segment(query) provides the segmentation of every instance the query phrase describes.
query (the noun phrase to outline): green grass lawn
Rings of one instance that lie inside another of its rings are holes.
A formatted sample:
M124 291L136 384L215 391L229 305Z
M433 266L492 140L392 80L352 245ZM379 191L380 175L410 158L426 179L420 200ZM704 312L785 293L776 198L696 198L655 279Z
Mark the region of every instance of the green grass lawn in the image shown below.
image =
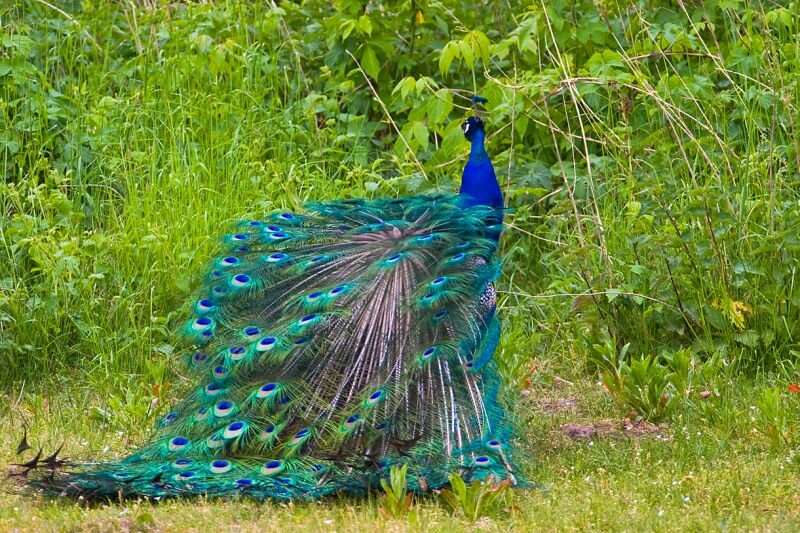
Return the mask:
M398 2L389 14L386 2L322 1L268 3L225 0L202 3L14 0L0 4L0 401L0 469L11 463L25 423L32 445L63 449L74 460L111 460L144 443L154 422L185 390L175 330L221 236L236 221L318 200L354 197L373 198L455 190L469 150L459 129L474 91L486 96L488 143L508 204L498 305L504 332L496 356L519 427L518 456L535 488L513 491L503 508L473 522L454 512L435 494L417 499L405 520L386 517L381 494L294 504L206 501L126 502L92 507L17 494L10 480L0 492L0 531L81 530L377 530L800 530L800 393L800 236L800 17L792 2L623 2L572 0L530 6L520 2Z
M128 502L87 508L71 501L43 501L36 497L0 494L0 530L163 531L206 530L213 524L221 529L330 531L419 530L557 531L598 530L620 531L753 530L792 531L800 527L800 511L797 504L797 460L794 450L771 449L759 435L747 434L735 438L699 420L657 425L627 423L596 384L584 380L573 385L533 386L518 412L527 419L527 430L520 440L527 459L526 473L540 488L515 491L505 510L472 522L450 512L441 500L432 496L416 499L412 518L401 520L386 518L380 511L380 493L366 498L332 498L322 502L292 504L207 501ZM85 407L72 396L57 394L34 417L25 401L20 407L34 423L30 433L49 448L63 440L68 457L114 458L144 437L139 425L103 424L85 414ZM19 433L18 418L4 421L1 463L11 462ZM597 427L598 435L573 441L574 425L582 428Z

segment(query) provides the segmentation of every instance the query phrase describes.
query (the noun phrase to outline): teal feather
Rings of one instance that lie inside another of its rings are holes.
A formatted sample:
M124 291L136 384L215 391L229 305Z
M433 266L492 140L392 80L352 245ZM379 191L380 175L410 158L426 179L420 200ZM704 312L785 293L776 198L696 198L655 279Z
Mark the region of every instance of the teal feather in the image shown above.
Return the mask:
M447 485L449 473L457 472L467 480L488 478L520 480L510 443L513 433L509 418L498 399L499 375L492 358L501 333L495 312L493 281L498 275L497 240L502 211L460 195L441 195L378 200L344 200L310 204L303 214L277 212L257 221L245 221L222 239L223 252L213 260L184 330L191 389L161 421L151 442L123 460L100 464L74 465L51 476L32 476L30 483L47 493L103 499L192 495L227 496L242 493L256 498L305 499L341 492L362 493L378 486L393 465L407 464L409 485L414 490L429 490Z

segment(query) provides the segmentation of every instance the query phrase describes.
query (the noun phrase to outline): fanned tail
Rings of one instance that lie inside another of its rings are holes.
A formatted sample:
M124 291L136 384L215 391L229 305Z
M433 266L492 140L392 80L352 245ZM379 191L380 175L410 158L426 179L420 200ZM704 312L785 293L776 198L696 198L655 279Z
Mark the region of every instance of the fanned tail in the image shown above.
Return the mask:
M463 208L458 195L384 200L348 200L310 205L307 214L275 213L262 221L245 221L223 240L228 251L215 260L185 331L194 348L185 356L192 371L192 390L160 422L155 439L134 454L117 462L81 465L32 478L30 484L51 494L104 498L198 494L222 496L243 493L258 498L314 498L340 491L359 493L376 486L394 464L409 464L409 485L419 491L447 485L450 472L458 472L466 479L514 479L517 474L510 452L511 430L497 396L499 378L491 358L500 337L492 282L500 271L495 255L503 213L484 207Z

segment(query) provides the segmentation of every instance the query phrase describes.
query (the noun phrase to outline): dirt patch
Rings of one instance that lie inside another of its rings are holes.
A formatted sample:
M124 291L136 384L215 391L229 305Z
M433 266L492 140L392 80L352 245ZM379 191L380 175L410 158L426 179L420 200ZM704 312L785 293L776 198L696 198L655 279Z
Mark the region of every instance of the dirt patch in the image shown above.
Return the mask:
M567 398L548 399L541 403L540 408L550 414L566 412L567 411L574 411L578 409L578 402L575 398L565 397Z
M581 405L579 401L574 397L555 397L537 394L531 394L531 391L523 391L523 396L527 404L536 412L547 415L555 415L563 413L576 413L580 411Z
M589 424L581 424L569 423L562 426L562 433L574 441L597 439L632 438L652 437L667 441L665 434L668 427L667 424L655 424L647 422L628 419L620 420L603 420Z

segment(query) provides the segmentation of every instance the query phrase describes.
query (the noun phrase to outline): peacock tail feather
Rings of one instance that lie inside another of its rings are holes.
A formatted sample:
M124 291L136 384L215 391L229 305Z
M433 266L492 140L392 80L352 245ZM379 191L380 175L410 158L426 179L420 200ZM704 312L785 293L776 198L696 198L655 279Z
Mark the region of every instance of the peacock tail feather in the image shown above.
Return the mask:
M134 454L115 462L79 465L45 475L34 474L29 483L51 495L82 496L86 498L159 497L199 494L222 497L242 493L256 498L310 499L341 491L360 493L378 486L393 464L407 464L410 489L423 491L447 485L449 473L457 472L465 479L518 479L511 453L512 428L498 398L499 378L492 356L500 337L493 282L500 271L496 253L503 212L486 206L465 207L462 196L450 195L378 200L348 200L311 204L305 214L274 213L262 220L241 222L223 241L224 252L213 261L184 330L188 345L183 353L191 375L191 390L159 423L153 440Z
M339 491L362 492L378 485L393 464L408 464L411 489L424 490L445 486L452 471L468 479L513 479L515 469L510 456L511 429L497 400L498 376L491 358L500 336L492 283L499 271L495 255L501 215L494 209L479 206L463 209L456 195L382 200L348 200L310 205L308 214L274 213L262 221L244 221L224 240L225 252L214 260L184 333L193 347L185 357L192 376L193 389L160 422L152 442L121 461L83 466L31 481L48 493L100 498L197 494L226 495L241 492L259 498L314 498Z

